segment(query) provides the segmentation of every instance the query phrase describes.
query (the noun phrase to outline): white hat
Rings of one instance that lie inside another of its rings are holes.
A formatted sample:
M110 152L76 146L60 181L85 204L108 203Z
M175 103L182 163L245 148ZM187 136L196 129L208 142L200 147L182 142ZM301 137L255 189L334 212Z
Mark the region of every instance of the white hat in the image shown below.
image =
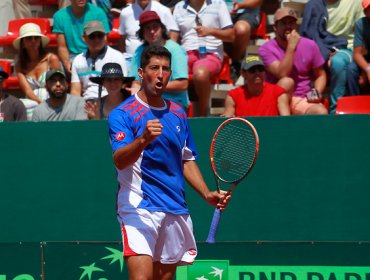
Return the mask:
M40 36L42 45L44 47L49 43L50 39L46 36L42 34L40 29L39 25L38 25L34 23L26 23L20 27L19 32L20 36L13 41L13 47L18 50L20 49L20 43L21 39L25 37L36 36Z

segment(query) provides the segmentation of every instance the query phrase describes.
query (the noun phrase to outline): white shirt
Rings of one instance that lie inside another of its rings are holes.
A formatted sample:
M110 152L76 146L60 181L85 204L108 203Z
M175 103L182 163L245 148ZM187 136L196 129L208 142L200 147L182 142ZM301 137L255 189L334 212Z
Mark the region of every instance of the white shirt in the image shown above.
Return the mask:
M136 35L136 32L140 29L139 22L139 16L145 11L151 10L156 12L160 18L162 23L165 25L168 31L177 29L177 27L173 17L170 9L156 1L151 0L145 9L143 10L137 2L130 5L122 10L120 16L120 22L119 33L122 35L126 35L126 52L133 55L137 47L141 45L142 43Z
M97 57L95 60L90 57L88 50L76 56L72 64L72 72L71 83L77 82L81 83L83 97L85 100L94 99L98 98L99 85L90 81L89 78L95 76L99 76L101 73L103 65L109 62L115 62L121 65L124 76L127 76L127 66L125 60L124 54L108 46ZM108 94L104 86L102 92L102 98Z
M176 4L173 14L178 28L172 30L175 31L180 32L181 38L181 46L187 51L199 49L198 37L194 28L196 25L195 20L196 14L200 18L202 25L208 27L222 29L230 28L233 26L231 18L224 0L206 0L198 13L189 5L189 1L184 0ZM222 60L223 54L223 41L213 36L206 36L205 39L207 52L216 53Z

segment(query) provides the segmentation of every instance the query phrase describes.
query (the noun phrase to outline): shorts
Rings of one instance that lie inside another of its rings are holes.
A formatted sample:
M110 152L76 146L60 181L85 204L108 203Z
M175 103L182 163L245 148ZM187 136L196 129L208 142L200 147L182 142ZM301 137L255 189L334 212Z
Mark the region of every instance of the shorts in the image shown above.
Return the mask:
M159 262L165 264L175 264L184 265L193 263L197 255L197 249L195 239L193 233L193 225L190 215L177 215L161 212L151 212L147 210L138 208L128 212L120 213L122 236L124 250L124 256L147 255L151 256L154 262Z
M222 63L221 59L214 53L207 53L205 58L200 59L199 57L199 53L197 50L187 51L188 57L188 70L189 74L193 74L194 70L199 67L204 67L208 68L212 76L216 75L221 71Z
M242 20L248 22L251 27L251 31L252 30L256 29L259 25L260 24L260 20L259 16L257 16L251 13L247 12L242 12L244 13L237 13L231 16L231 18L234 25L237 21L238 21Z
M293 96L291 100L290 109L291 107L291 113L295 115L304 115L312 106L316 106L321 103L310 103L308 102L306 97L294 96Z

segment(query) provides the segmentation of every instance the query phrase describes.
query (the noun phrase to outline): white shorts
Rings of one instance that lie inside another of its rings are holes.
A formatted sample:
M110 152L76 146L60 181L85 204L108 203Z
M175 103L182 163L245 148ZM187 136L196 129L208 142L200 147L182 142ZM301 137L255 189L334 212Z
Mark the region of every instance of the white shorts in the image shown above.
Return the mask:
M154 262L158 261L164 264L174 264L185 265L193 263L197 255L197 248L193 233L193 225L190 215L177 215L161 212L150 212L144 209L134 209L129 212L120 213L122 236L124 251L124 256L144 255L148 255L152 257Z

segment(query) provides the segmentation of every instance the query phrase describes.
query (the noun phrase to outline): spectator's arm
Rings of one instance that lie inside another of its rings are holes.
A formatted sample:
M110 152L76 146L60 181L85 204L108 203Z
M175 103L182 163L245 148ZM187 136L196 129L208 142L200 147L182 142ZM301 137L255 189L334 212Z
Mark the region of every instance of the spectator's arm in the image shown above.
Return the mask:
M196 26L194 28L198 34L198 36L202 37L206 36L211 35L223 41L224 42L233 42L235 37L235 35L234 31L232 27L228 27L223 29L206 27L207 26Z
M223 117L234 117L235 115L235 103L233 99L230 95L227 95L225 99L225 109L223 114L220 115Z
M263 0L245 0L242 2L234 2L234 8L236 5L238 9L255 8L261 7L263 3Z
M65 38L64 34L59 33L58 32L57 37L58 50L57 50L59 58L62 63L64 68L68 75L70 75L71 71L70 53L69 52Z
M284 93L280 95L277 100L278 111L280 116L286 116L290 115L290 104L289 106L290 101L290 97L288 93Z
M61 69L61 63L58 57L54 54L50 54L49 61L49 68L52 69Z
M81 88L82 90L81 83L79 82L72 82L71 84L71 88L70 93L71 95L80 96L81 96L81 90L82 92Z
M323 66L320 67L316 68L315 68L313 72L314 74L314 88L319 92L317 93L321 94L324 92L326 85L327 82L326 73Z
M358 47L354 47L353 54L353 56L354 60L359 67L364 71L366 72L367 71L366 68L370 66L370 63L366 61L363 55L364 51L364 47L360 46Z
M124 35L120 35L120 37L118 43L118 47L117 45L118 50L122 52L122 53L126 52L126 43L125 45L126 37L128 36Z
M169 36L172 41L179 43L180 39L180 34L179 32L171 31L173 32L169 32Z
M184 79L186 78L182 79L178 79L171 81L169 81L166 87L166 91L171 92L173 92L184 91L188 89L188 79Z

